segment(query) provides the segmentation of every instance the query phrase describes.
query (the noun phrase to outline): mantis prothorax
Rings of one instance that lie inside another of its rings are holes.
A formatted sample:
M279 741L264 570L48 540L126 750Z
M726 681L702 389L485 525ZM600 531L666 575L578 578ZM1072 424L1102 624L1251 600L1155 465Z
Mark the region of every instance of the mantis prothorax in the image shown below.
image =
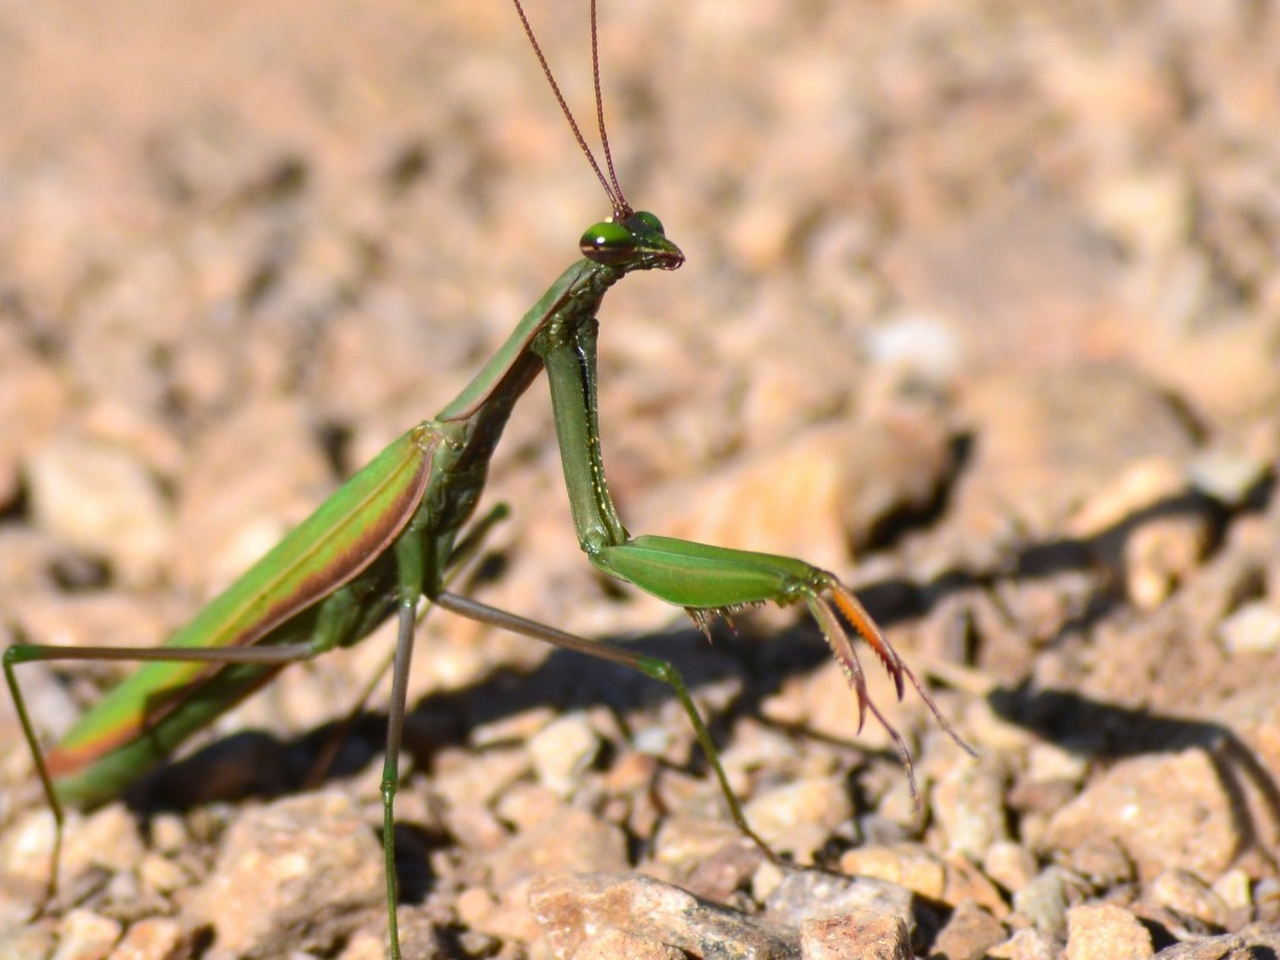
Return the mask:
M632 271L677 269L685 259L653 214L632 210L617 182L605 132L599 77L595 0L591 2L592 51L598 119L608 177L594 157L561 94L519 1L512 1L569 127L612 203L612 217L587 229L579 244L583 257L557 279L460 395L438 413L402 434L160 648L74 648L21 643L4 654L5 676L61 836L64 804L90 806L107 801L176 748L185 738L271 679L283 666L358 642L393 614L398 622L382 786L390 955L398 957L393 809L409 667L421 600L478 621L632 668L668 684L682 705L726 797L734 822L754 839L720 764L714 744L679 674L669 663L620 647L575 636L450 592L446 578L484 485L491 456L514 405L544 367L550 384L558 443L577 536L590 561L603 572L690 612L700 626L711 616L746 605L803 603L810 611L857 695L859 730L868 710L889 733L911 778L911 759L905 743L869 697L853 640L866 642L895 681L899 699L909 681L951 737L960 739L856 598L834 575L800 560L657 536L630 536L608 491L600 450L596 400L598 311L607 290ZM54 749L42 754L15 675L16 664L71 659L147 661L78 722ZM49 890L56 885L56 844Z

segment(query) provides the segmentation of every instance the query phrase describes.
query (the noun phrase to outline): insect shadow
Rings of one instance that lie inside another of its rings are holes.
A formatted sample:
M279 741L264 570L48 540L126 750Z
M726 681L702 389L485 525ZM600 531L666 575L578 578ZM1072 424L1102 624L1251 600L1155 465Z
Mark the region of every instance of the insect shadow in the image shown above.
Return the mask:
M993 690L987 696L997 714L1075 753L1104 763L1130 756L1204 748L1227 793L1241 848L1267 849L1248 799L1250 787L1275 826L1280 830L1280 785L1229 726L1115 706L1066 690L1037 689L1027 681ZM125 800L139 817L165 810L182 811L212 801L276 797L357 774L379 759L385 747L385 714L366 710L288 739L255 730L229 736L153 772L128 791ZM622 718L657 708L672 699L670 689L625 667L593 660L585 671L581 655L553 649L539 666L526 674L504 668L467 687L426 696L413 707L406 725L404 747L419 768L429 770L433 754L446 747L465 745L472 730L541 706L571 711L604 705ZM757 642L748 618L737 629L717 624L711 645L695 628L674 629L627 641L628 648L674 662L695 694L728 681L731 690L706 718L718 742L732 716L760 716L763 703L791 677L808 675L831 661L820 632L804 621L765 642ZM945 571L926 584L898 578L866 586L858 591L874 619L885 625L926 615L953 594L991 590L998 581L1031 581L1070 571L1106 569L1117 584L1125 540L1148 522L1173 515L1210 511L1222 530L1233 515L1197 495L1185 495L1151 506L1092 538L1049 540L1023 545L998 571ZM412 825L400 825L406 840L405 872L424 870L426 851L447 841ZM1086 630L1126 603L1121 591L1102 589L1068 627ZM1253 491L1236 513L1264 511L1276 488L1273 480ZM406 883L405 896L410 902L427 881ZM854 702L850 700L850 746L856 749ZM317 777L317 758L331 753ZM691 765L701 766L702 756L694 750Z
M386 714L362 709L349 718L336 719L294 737L281 737L257 729L229 735L152 771L128 789L123 798L145 832L151 816L163 812L183 812L209 803L271 799L358 775L380 761L385 749ZM604 706L613 713L628 738L643 733L653 714L675 700L668 687L624 666L592 660L586 670L582 655L552 649L541 664L527 672L502 667L472 685L426 695L415 704L406 718L403 749L418 770L430 771L434 755L445 748L467 746L473 730L537 708L552 706L559 712ZM746 620L731 627L723 623L712 626L712 642L692 626L626 640L627 648L673 662L693 693L714 702L704 715L714 738L721 744L734 716L759 716L764 701L792 677L808 675L832 660L820 632L806 622L763 640ZM404 902L419 902L432 883L426 857L431 850L449 844L449 838L412 823L397 823L397 845L404 843L398 862ZM855 749L856 700L850 692L850 749ZM706 762L695 747L686 767L701 772ZM896 764L898 756L890 750L868 751ZM602 762L606 762L612 747L604 745Z

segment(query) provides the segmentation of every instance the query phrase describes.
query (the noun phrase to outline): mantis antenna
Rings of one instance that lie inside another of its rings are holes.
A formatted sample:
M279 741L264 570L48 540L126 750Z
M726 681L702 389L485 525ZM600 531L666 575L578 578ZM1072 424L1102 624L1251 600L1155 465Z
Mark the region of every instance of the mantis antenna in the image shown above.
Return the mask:
M590 23L593 81L597 120L608 176L606 177L584 137L564 97L532 28L520 0L512 0L524 30L551 89L566 119L579 146L610 200L614 212L613 219L617 223L634 213L620 186L612 158L605 122L599 60L597 0L590 1Z

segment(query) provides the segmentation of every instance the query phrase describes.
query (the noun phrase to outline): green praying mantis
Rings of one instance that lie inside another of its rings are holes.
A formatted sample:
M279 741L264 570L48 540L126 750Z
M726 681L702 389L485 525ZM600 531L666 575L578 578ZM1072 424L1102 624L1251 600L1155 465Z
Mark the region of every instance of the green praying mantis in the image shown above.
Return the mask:
M619 186L605 130L599 71L596 1L589 3L597 117L607 177L595 158L558 87L519 0L512 2L569 128L612 204L612 217L587 229L580 242L582 257L557 279L456 399L396 439L160 648L12 646L3 655L5 677L57 827L48 894L55 892L65 804L88 808L105 802L173 752L183 740L266 683L283 667L359 641L392 616L398 622L381 787L390 956L400 957L393 823L408 676L421 603L639 671L668 685L686 712L736 824L759 844L731 790L711 737L680 675L670 663L604 642L578 637L451 592L448 581L489 523L472 520L492 456L514 405L545 367L573 522L581 547L597 570L687 610L702 628L716 614L759 603L807 606L857 695L859 730L868 710L893 739L915 791L907 745L869 696L853 641L862 639L893 677L899 699L909 681L948 734L963 745L928 694L852 593L832 574L797 559L658 536L628 534L610 495L602 461L596 398L598 313L606 291L632 271L678 269L685 257L653 214L632 209ZM48 753L41 748L16 676L19 663L57 660L128 660L144 664L88 712Z

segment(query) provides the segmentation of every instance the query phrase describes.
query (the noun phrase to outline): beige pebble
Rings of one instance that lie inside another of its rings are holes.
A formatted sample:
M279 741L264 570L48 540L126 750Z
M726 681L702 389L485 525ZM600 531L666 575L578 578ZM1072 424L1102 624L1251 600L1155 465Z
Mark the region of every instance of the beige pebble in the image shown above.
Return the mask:
M1116 905L1103 904L1074 906L1068 913L1068 937L1065 955L1066 960L1142 960L1155 956L1150 933L1132 913Z

